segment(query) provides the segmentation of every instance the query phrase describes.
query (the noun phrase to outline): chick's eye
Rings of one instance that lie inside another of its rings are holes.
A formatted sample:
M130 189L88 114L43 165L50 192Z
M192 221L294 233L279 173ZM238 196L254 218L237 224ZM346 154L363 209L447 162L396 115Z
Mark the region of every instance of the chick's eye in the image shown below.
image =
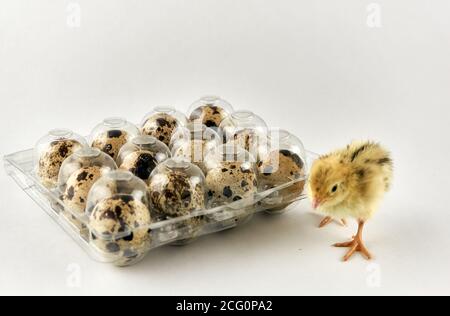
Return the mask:
M335 193L337 191L338 187L338 185L334 185L331 190L332 193Z

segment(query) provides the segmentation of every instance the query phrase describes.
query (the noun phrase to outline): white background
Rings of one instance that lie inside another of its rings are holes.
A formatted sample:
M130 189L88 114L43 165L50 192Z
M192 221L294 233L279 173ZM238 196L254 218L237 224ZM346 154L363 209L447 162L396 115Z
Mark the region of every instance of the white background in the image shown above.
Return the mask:
M355 227L342 228L334 224L320 231L316 226L320 218L309 211L308 203L303 203L286 215L276 217L260 216L244 227L204 238L185 248L164 247L150 254L142 263L124 270L94 262L1 171L0 176L0 294L171 294L188 295L413 294L450 294L450 223L449 196L450 152L448 139L450 114L450 2L446 0L416 0L376 1L381 11L381 25L374 25L367 8L372 1L358 0L335 1L259 0L160 0L144 1L94 0L64 1L0 0L0 151L2 155L31 147L50 128L67 127L86 135L93 126L107 116L124 116L136 123L156 105L173 105L184 111L203 94L218 94L229 100L236 108L253 110L266 119L270 126L287 128L299 136L310 150L324 152L346 144L353 139L368 138L380 141L392 150L395 162L395 182L379 213L367 226L366 243L377 258L370 264L357 255L348 263L340 262L345 250L329 247L333 243L347 240L354 232ZM77 28L77 7L79 3L81 19Z

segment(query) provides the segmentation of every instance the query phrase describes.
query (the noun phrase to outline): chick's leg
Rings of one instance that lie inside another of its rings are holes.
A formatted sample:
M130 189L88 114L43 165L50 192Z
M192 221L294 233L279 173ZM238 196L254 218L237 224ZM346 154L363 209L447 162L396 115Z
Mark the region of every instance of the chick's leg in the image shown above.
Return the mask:
M360 220L358 223L358 231L356 236L354 236L353 240L349 242L335 244L334 246L337 247L345 247L345 248L349 247L350 249L343 259L344 261L348 261L353 255L356 252L360 252L367 260L371 260L372 256L368 250L365 246L363 240L363 231L365 223L364 221Z
M324 218L319 225L319 228L322 228L326 226L333 221L333 218L329 216L328 216ZM340 222L341 225L343 226L347 226L347 223L345 219L341 219Z

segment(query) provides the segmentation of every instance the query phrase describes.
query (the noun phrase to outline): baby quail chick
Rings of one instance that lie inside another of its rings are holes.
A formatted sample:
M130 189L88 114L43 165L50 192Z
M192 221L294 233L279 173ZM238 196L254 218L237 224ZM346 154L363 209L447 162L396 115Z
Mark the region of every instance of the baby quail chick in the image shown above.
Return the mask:
M393 165L390 153L377 143L369 142L353 142L345 148L321 157L314 162L311 171L308 188L309 193L314 209L318 209L332 218L339 219L351 217L358 221L358 232L351 242L334 244L335 247L349 247L350 249L344 258L344 262L350 259L355 252L359 252L370 261L372 257L364 244L362 233L366 221L370 219L378 207L385 192L390 188L393 172Z

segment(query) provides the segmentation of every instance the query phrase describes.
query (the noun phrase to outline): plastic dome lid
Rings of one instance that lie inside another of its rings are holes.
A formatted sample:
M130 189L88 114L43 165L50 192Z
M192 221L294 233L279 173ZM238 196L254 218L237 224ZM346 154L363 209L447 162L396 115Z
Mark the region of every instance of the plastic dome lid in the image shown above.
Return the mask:
M178 148L192 141L201 141L208 145L207 146L212 148L221 145L221 138L212 128L208 128L206 125L194 122L190 122L187 126L177 128L174 133L171 140L170 148L172 149L172 153L176 152Z
M236 162L248 165L248 168L252 168L252 166L256 164L256 158L247 151L241 147L237 146L233 144L225 144L218 147L214 150L210 152L207 156L205 160L205 165L208 170L218 168L223 165L224 162Z
M264 120L260 117L254 113L250 111L236 111L224 120L220 126L220 130L222 131L224 139L227 142L234 141L239 134L244 133L253 133L259 138L266 138L268 133L268 127Z
M168 147L162 142L158 140L154 137L145 135L146 136L139 136L134 138L130 142L123 146L119 153L117 161L119 166L121 165L127 156L133 153L143 151L149 152L153 154L156 160L160 163L166 160L171 157L171 153Z
M237 111L232 113L229 117L224 120L220 126L221 129L228 133L235 133L241 130L249 129L257 131L263 135L267 135L268 131L267 125L263 119L254 113L250 111L243 110L241 111Z
M66 159L62 165L59 173L58 182L58 188L60 192L64 192L68 179L77 171L84 168L96 167L100 168L103 174L116 170L117 166L113 159L108 155L104 153L98 149L90 147L84 147L76 152Z
M190 107L188 111L189 115L188 116L190 121L199 121L201 123L213 128L218 128L221 122L232 113L234 112L233 108L230 103L220 97L210 95L212 96L205 96L198 100L193 103ZM208 108L214 112L208 113L203 110L206 108ZM211 123L211 116L215 117Z
M303 144L301 140L296 136L285 130L281 129L271 129L268 135L266 144L261 144L259 153L262 160L263 158L271 152L275 150L286 151L295 154L302 159L304 164L306 165L306 152Z
M155 181L155 177L163 175L167 175L176 172L176 173L185 175L192 183L196 184L205 183L205 177L203 173L200 168L186 159L181 157L176 157L167 160L156 167L151 176L151 181Z
M220 128L225 143L232 143L232 142L250 152L253 156L258 157L258 148L267 140L268 128L264 120L257 115L250 111L236 111L221 123Z
M61 165L70 155L88 145L85 138L67 129L54 129L41 138L36 144L34 150L33 157L34 171L44 186L51 189L57 186L58 177Z
M126 119L118 117L110 117L112 118L107 118L97 125L92 131L89 137L89 141L92 143L99 135L110 132L116 131L120 131L124 132L128 135L128 139L130 139L140 135L140 131L137 126L127 121Z
M83 147L88 145L85 138L74 132L68 129L54 129L49 131L46 135L39 139L35 146L35 152L39 154L43 152L46 148L50 147L53 143L68 140L75 141L82 145ZM35 158L39 158L39 155Z
M234 111L232 105L227 101L218 96L212 95L206 95L201 98L193 103L190 107L188 113L191 114L196 109L203 106L214 106L222 108L230 114Z
M176 120L180 126L185 126L187 123L187 119L185 115L181 112L176 110L174 107L170 106L162 106L160 107L156 107L144 117L143 121L142 119L141 127L144 127L147 122L151 119L156 117L160 117L167 116L172 118Z
M147 186L145 182L132 174L131 172L121 170L117 170L106 174L95 183L91 189L88 197L87 208L88 213L91 213L97 204L102 201L107 199L119 196L128 199L136 200L141 202L148 207Z

